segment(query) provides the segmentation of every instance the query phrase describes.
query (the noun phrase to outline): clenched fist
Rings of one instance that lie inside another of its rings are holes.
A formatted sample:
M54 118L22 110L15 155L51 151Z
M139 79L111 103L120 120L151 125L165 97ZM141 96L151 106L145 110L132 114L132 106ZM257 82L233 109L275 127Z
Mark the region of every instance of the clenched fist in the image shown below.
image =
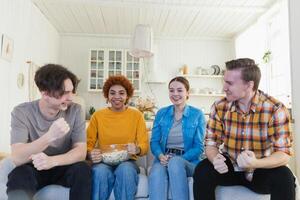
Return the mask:
M255 168L256 165L255 164L257 160L255 155L253 151L246 150L244 151L240 154L238 155L237 159L237 163L239 167L247 170L251 170Z
M213 164L215 170L219 172L221 174L227 173L228 171L228 167L225 162L226 160L226 159L222 154L218 153L214 158L213 161L212 165Z
M42 152L40 153L31 155L30 157L32 160L32 162L34 166L37 170L47 170L52 168L56 166L57 165L53 159L53 158L49 156Z
M69 125L65 120L64 118L60 118L53 122L48 131L47 134L49 134L51 142L66 135L69 131L70 129Z

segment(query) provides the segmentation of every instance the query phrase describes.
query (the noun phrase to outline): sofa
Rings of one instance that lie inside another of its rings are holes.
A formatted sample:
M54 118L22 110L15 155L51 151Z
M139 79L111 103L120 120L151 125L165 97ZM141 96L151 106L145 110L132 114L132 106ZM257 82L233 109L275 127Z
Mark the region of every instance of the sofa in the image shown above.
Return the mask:
M59 185L50 185L41 189L35 194L34 199L35 200L55 200L53 199L68 200L69 198L69 188L64 187ZM14 169L15 165L9 157L7 157L0 161L0 200L7 200L6 189L7 177L10 172ZM146 156L139 159L138 164L140 167L139 181L138 188L136 195L136 199L148 199L148 180L146 174L145 168L143 167L146 162L146 160L145 162ZM112 192L109 200L115 200L114 196L113 192Z
M270 200L270 195L265 195L257 194L242 186L218 186L216 189L216 200ZM147 171L149 170L148 166L151 166L151 164L153 157L150 153L148 155L141 158L137 161L138 165L140 166L141 172L139 175L139 181L138 188L136 196L136 200L148 199L148 184ZM56 185L49 185L39 190L34 196L34 200L49 200L58 199L65 200L69 199L69 189L62 186ZM0 161L0 200L7 200L6 192L6 188L7 176L10 172L15 166L9 157L7 157ZM193 179L189 177L189 182L190 200L193 200ZM113 192L110 197L110 200L114 200ZM299 193L299 188L297 185L296 192ZM296 200L300 200L298 194ZM169 197L171 200L171 195L169 191Z
M258 194L253 192L247 188L242 186L218 186L215 191L216 196L216 200L270 200L270 195L264 195ZM191 176L188 180L189 188L189 200L194 200L193 193L193 179ZM153 156L150 151L147 156L147 159L148 173L150 172L150 168L153 161ZM167 198L172 199L172 196L170 190Z

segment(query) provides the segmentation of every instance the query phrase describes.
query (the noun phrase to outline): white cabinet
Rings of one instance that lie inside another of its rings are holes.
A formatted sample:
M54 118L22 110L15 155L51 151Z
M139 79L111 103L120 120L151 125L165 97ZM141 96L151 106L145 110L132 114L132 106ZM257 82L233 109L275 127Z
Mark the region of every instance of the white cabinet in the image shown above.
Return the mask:
M103 87L104 82L109 76L118 75L123 75L127 77L132 83L135 89L135 91L139 91L141 87L141 62L139 58L135 58L130 55L128 50L124 49L91 49L89 57L89 64L88 91L101 91Z
M93 90L96 91L102 89L105 75L104 64L105 59L104 58L104 50L91 50L90 54L89 67L89 90Z
M130 55L128 50L126 50L125 53L126 53L125 60L125 64L126 66L125 71L125 75L132 83L135 89L135 90L139 91L141 86L141 62L139 58L135 58Z

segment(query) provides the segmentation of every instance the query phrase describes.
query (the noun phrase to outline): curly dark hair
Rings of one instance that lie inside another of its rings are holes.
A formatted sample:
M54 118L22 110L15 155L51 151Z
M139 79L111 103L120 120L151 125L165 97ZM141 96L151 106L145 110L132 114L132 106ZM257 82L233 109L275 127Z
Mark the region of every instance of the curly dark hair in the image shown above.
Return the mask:
M61 97L64 93L65 88L64 87L64 81L69 78L72 82L74 87L72 92L75 93L79 81L75 74L74 74L66 68L60 65L56 64L47 64L41 67L36 71L34 80L36 84L40 91L43 91L48 92L49 95L54 97L57 98Z
M253 91L256 91L258 88L261 77L261 73L260 69L253 59L247 58L240 58L238 59L229 61L225 63L226 65L226 70L241 70L241 78L246 82L253 81L254 83Z
M118 75L114 76L110 76L105 82L103 88L103 94L106 99L108 99L109 90L112 86L116 85L120 85L125 88L127 95L128 98L125 103L127 104L128 103L128 99L132 97L134 92L134 88L132 84L125 76L121 75Z

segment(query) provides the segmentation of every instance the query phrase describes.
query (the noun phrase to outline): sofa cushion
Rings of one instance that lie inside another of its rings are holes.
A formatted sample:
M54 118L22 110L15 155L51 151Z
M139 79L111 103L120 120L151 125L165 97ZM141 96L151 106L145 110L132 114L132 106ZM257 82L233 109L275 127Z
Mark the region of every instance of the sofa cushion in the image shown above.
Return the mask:
M15 168L15 165L12 160L8 157L6 157L0 161L0 200L7 200L7 196L6 191L7 186L6 186L8 174Z
M34 197L34 200L54 200L52 199L68 200L69 198L69 188L57 185L48 185L50 186L46 186L38 191ZM147 177L143 174L139 174L139 181L138 188L136 196L136 198L144 198L148 197L148 182ZM114 200L114 196L112 191L110 198L110 200Z
M34 196L34 200L52 200L56 199L63 200L68 200L69 198L69 188L58 185L48 185L39 190Z
M148 177L144 174L139 174L139 180L136 196L136 198L148 197Z
M215 191L216 196L216 200L251 200L270 200L270 195L264 195L255 193L247 188L242 186L218 186Z

